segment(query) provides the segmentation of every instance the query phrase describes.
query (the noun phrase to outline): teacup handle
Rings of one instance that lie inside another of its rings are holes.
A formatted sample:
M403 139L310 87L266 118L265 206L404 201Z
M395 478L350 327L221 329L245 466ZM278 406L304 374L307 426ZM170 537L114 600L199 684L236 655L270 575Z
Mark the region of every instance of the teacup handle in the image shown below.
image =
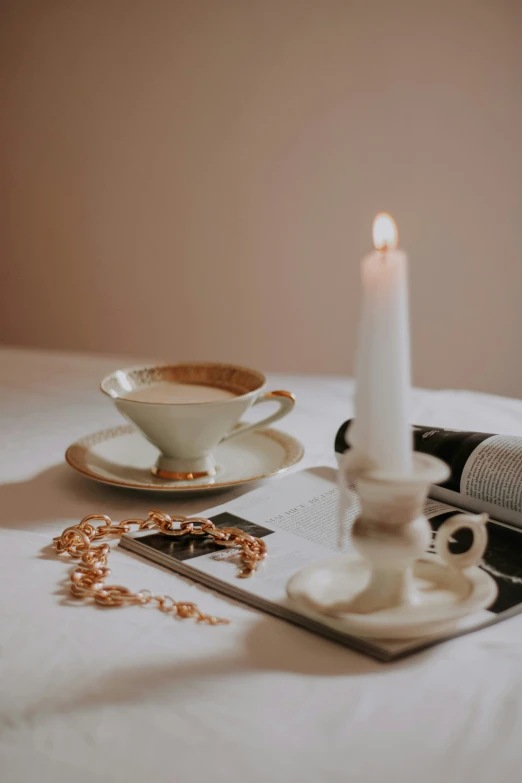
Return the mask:
M435 549L437 554L447 565L460 570L476 565L481 561L487 545L488 537L485 524L489 518L487 514L474 515L461 513L454 516L445 521L440 527L435 538ZM460 554L453 554L449 548L449 539L456 531L467 528L473 532L473 542L469 550Z
M257 422L239 424L229 433L223 437L221 442L261 427L265 427L282 418L288 414L293 408L295 404L295 395L289 391L280 390L261 393L254 402L252 407L261 403L275 401L279 402L279 409L271 415Z

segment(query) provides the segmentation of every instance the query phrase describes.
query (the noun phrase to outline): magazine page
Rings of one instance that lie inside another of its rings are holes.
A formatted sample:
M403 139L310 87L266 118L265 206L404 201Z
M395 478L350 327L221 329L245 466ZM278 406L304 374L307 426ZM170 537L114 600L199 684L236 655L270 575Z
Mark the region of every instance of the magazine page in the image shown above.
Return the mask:
M414 450L438 457L448 464L452 473L446 483L431 488L430 493L432 497L474 512L485 512L495 519L522 527L522 437L436 428L414 425L413 430ZM338 454L348 450L347 435L351 422L347 421L340 428L335 439L335 449Z
M484 511L494 518L522 527L522 438L514 436L494 435L485 433L465 432L414 426L415 449L441 458L449 465L451 472L450 479L441 486L433 486L430 492L432 497L458 505L471 511Z
M339 495L336 473L332 468L318 468L299 472L210 510L204 514L220 527L238 527L253 535L267 538L268 558L250 579L237 579L238 557L236 551L223 549L210 540L179 539L148 531L126 535L122 539L122 546L251 605L371 654L383 660L389 660L442 640L433 638L402 641L390 641L354 639L343 630L342 621L299 608L286 597L286 584L290 577L301 567L339 552L337 545L337 526ZM495 622L507 613L513 613L522 607L522 569L521 565L522 533L490 524L490 544L486 558L486 568L499 584L499 597L491 609L478 612L460 622L452 636ZM435 530L447 518L460 510L447 504L428 499L426 512ZM455 551L464 551L469 547L468 531L458 532L452 545ZM357 495L353 494L347 516L348 528L359 510ZM346 553L352 549L348 538L342 547Z
M253 535L267 538L268 556L253 578L238 580L237 575L237 553L233 550L225 549L208 539L202 542L186 539L181 540L148 531L129 535L136 539L147 538L149 544L168 556L172 556L194 568L203 569L212 578L249 591L253 590L258 596L268 600L280 600L285 597L284 589L287 581L299 568L320 558L326 558L336 551L338 493L335 470L325 467L299 472L205 512L204 516L220 527L237 527ZM350 551L351 545L347 540L343 551Z

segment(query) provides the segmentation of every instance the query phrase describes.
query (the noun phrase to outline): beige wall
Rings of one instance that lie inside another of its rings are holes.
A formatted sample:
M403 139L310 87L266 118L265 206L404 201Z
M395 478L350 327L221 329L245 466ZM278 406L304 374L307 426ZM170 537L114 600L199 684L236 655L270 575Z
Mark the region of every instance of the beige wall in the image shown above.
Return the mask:
M414 374L417 385L475 388L522 396L522 359L519 348L522 322L522 19L519 0L433 2L320 0L83 0L4 0L0 10L1 108L0 340L8 343L176 358L221 358L278 370L342 373L351 372L358 305L358 264L370 244L371 219L378 210L394 214L411 261Z

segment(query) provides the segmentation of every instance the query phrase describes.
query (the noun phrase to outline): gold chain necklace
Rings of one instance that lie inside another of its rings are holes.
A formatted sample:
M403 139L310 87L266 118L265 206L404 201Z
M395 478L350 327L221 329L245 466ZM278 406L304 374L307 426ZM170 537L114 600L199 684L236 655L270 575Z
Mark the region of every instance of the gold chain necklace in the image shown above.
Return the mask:
M146 519L129 518L117 524L105 515L88 515L77 525L66 528L61 535L53 539L58 554L67 553L72 558L80 561L71 572L70 591L75 598L107 607L118 607L132 605L155 605L161 611L179 618L189 618L212 625L230 623L229 619L216 617L202 612L195 603L174 600L169 595L154 595L146 589L135 592L121 585L108 585L104 582L111 572L107 565L110 546L107 542L95 544L109 538L131 532L133 525L139 530L157 530L169 536L180 537L209 537L219 546L239 548L240 569L237 577L249 577L256 571L258 563L266 557L266 544L262 539L252 536L237 528L217 528L210 520L200 517L171 516L161 511L151 510ZM102 523L95 527L94 522Z

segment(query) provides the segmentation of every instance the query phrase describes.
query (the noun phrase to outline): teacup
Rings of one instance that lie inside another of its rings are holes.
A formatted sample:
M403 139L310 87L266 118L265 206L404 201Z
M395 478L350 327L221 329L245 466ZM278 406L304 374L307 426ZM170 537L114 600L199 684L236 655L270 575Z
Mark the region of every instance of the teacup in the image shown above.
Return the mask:
M187 480L216 475L216 465L213 453L219 443L258 428L267 426L288 414L295 405L295 396L287 391L265 391L266 379L262 372L233 365L217 363L183 363L174 365L166 364L137 367L117 370L102 381L101 390L112 398L118 410L138 428L145 438L161 451L152 472L156 475L168 480ZM276 401L280 406L276 412L255 423L238 423L245 412L254 405L270 401Z

